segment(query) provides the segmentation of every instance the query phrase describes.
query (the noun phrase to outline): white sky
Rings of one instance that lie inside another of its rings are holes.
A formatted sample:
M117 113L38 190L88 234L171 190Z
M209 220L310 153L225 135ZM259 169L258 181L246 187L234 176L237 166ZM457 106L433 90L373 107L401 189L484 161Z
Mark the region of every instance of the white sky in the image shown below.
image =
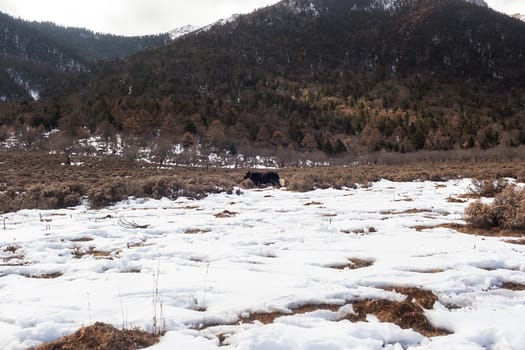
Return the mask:
M200 25L204 26L222 18L226 18L235 13L246 13L258 8L276 3L279 0L89 0L0 0L0 11L28 20L51 21L61 25L87 28L99 32L127 35L136 35L162 33L187 24ZM525 14L525 0L486 0L491 7L501 12L510 14L517 13Z

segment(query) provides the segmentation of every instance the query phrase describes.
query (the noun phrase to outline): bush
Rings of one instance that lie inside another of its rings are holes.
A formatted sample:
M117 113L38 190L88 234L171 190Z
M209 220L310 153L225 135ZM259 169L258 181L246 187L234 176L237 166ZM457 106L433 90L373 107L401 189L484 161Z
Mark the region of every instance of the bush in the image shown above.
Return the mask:
M123 200L129 196L129 190L127 185L121 181L117 181L115 182L105 183L90 189L88 193L88 199L92 208L101 208L115 203Z
M500 193L496 195L493 202L489 204L481 203L480 201L476 201L466 208L464 215L464 220L472 227L485 229L497 227L502 229L525 230L525 188L520 188L514 185L508 187Z
M495 181L487 180L481 180L473 179L470 187L470 191L474 194L478 196L489 197L493 197L497 194L502 192L508 185L508 182L503 179L499 179Z

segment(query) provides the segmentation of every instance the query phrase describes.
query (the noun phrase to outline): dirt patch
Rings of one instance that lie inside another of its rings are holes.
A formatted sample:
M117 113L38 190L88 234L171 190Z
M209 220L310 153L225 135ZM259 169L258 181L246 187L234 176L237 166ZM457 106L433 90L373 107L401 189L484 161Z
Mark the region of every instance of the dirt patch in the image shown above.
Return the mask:
M31 274L27 275L22 275L27 278L38 279L54 279L62 276L64 274L60 272L55 272L53 273L47 273L35 275Z
M408 300L401 302L386 300L365 300L353 304L353 308L357 315L349 315L348 318L351 322L366 321L366 314L374 314L380 321L385 322L393 323L404 329L411 329L427 337L441 336L452 333L447 330L434 327L427 319L422 308Z
M186 210L193 210L201 208L198 206L186 205L188 206L184 206L178 207L175 209Z
M524 291L525 289L525 285L523 284L516 283L512 282L504 282L500 287L500 288L509 290L514 291Z
M88 237L79 237L81 238L76 238L69 240L72 242L87 242L92 241L95 239Z
M8 245L2 249L4 252L9 253L15 254L18 249L21 247L13 245Z
M435 303L439 298L430 291L409 287L390 287L385 290L393 290L406 296L405 300L401 302L392 301L383 299L373 300L368 299L351 303L355 314L348 314L341 318L349 320L353 322L366 321L367 314L374 314L381 322L387 322L396 324L402 328L406 329L410 328L424 336L431 337L452 334L447 330L434 327L429 321L424 314L424 309L432 309ZM273 323L277 317L295 315L322 310L328 310L334 312L339 311L343 305L321 304L319 305L306 305L292 309L292 312L288 314L278 312L260 313L255 313L240 319L240 323L252 323L256 321L267 324Z
M345 317L353 322L366 321L367 314L374 314L381 322L388 322L396 324L402 328L406 329L410 328L424 336L431 337L452 334L448 330L436 328L431 324L424 314L424 309L432 309L435 302L438 298L432 292L423 290L417 288L399 287L393 287L388 290L394 290L406 296L405 300L400 302L381 299L377 300L365 300L356 302L352 304L355 314Z
M422 270L410 270L411 272L422 273L428 274L439 273L446 271L442 269L424 269Z
M349 269L351 270L363 268L367 267L372 266L375 261L373 260L362 259L356 258L350 258L348 264L330 266L330 268L344 270Z
M207 233L212 231L209 229L200 229L190 228L185 231L185 234L202 234Z
M444 223L446 224L432 225L423 225L413 226L412 228L416 229L416 231L420 231L428 229L441 228L445 228L452 229L461 233L481 236L496 237L525 237L525 232L517 230L510 230L495 228L486 229L470 227L471 226L455 223ZM510 243L515 241L511 241Z
M235 212L231 212L227 210L224 210L224 211L213 215L217 218L230 218L235 216L239 213Z
M315 201L310 202L306 203L305 202L304 206L311 206L318 205L322 205L323 203Z
M390 287L384 289L395 291L406 296L405 300L401 302L387 300L383 299L375 300L368 299L344 304L308 304L293 308L288 313L278 312L273 312L253 313L247 316L240 317L238 322L230 324L234 325L258 322L265 324L269 324L274 323L277 318L284 316L298 315L323 310L338 312L345 306L351 304L355 313L346 313L337 320L348 320L352 322L366 322L366 316L370 314L375 315L380 321L385 322L393 323L405 329L411 329L427 337L431 337L452 334L447 330L434 327L425 316L424 309L432 309L435 303L439 299L430 291L424 290L412 287ZM200 329L218 326L220 324L208 324L206 325L200 325ZM229 336L226 334L222 334L221 344Z
M88 255L92 256L96 258L103 258L112 260L114 258L111 256L112 252L110 251L100 251L95 249L95 247L89 247L88 249L84 249L79 247L74 247L72 250L73 257L79 259L83 257Z
M384 288L387 290L395 291L399 293L407 296L407 300L415 300L416 304L421 306L426 309L432 309L435 303L439 298L430 291L417 288L413 287L399 287L397 286L395 287Z
M450 196L447 198L447 202L452 203L465 203L469 201L467 200L458 198Z
M378 230L374 227L369 227L367 228L363 228L351 230L349 229L344 229L340 231L341 233L348 234L353 234L362 235L372 233L378 232L376 231Z
M429 210L421 209L417 209L413 208L415 209L409 209L402 211L386 211L380 212L380 214L385 215L391 215L410 214L418 214L426 212L430 211Z
M515 240L505 240L506 243L521 245L525 245L525 239L519 239Z
M55 341L31 348L28 350L119 350L140 349L152 346L159 342L159 336L155 336L140 330L119 330L110 325L98 322L93 325L88 327L83 327L75 333Z
M256 321L265 324L270 324L274 322L278 318L284 316L298 315L321 310L326 310L336 312L340 309L342 305L324 304L308 304L292 309L290 313L275 312L261 313L253 313L246 317L241 317L239 321L241 323L252 323Z

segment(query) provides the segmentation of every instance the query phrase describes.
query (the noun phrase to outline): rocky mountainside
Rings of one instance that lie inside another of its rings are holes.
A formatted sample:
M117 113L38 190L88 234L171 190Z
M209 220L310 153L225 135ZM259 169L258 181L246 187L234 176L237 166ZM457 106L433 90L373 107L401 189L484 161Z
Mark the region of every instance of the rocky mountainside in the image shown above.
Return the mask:
M382 150L407 152L421 149L486 148L501 144L515 146L525 142L524 112L525 98L525 24L486 7L460 0L284 0L277 4L211 27L185 35L169 45L116 62L98 65L90 72L68 82L54 97L52 118L41 111L50 109L50 102L35 104L24 109L28 125L43 122L47 125L59 124L70 129L85 127L92 131L111 129L143 137L159 135L189 144L197 142L218 148L244 151L263 148L273 153L284 150L333 154Z

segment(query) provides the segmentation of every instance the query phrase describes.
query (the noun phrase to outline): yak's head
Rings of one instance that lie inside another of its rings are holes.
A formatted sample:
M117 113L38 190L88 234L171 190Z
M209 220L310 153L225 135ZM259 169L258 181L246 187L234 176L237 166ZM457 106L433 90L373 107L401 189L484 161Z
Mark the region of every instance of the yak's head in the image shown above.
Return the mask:
M244 177L243 179L247 179L251 177L251 172L247 172Z

